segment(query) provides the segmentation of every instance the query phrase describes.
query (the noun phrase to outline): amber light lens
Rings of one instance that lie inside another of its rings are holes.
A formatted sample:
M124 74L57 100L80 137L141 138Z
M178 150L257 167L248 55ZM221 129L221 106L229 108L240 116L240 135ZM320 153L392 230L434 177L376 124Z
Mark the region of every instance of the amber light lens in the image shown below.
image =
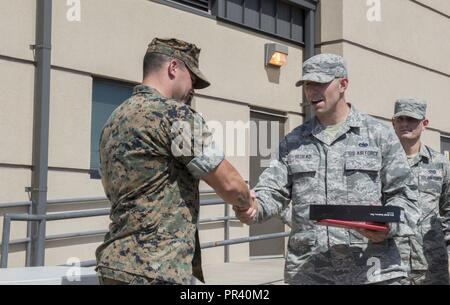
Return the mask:
M279 52L275 52L272 56L269 62L269 64L281 67L282 66L286 63L287 55Z

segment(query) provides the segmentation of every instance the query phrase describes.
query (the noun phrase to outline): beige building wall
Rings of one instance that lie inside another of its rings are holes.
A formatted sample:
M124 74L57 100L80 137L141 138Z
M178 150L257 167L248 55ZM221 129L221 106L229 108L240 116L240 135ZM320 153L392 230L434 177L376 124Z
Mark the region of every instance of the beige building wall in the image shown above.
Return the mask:
M51 75L50 116L49 127L49 167L59 167L89 170L90 158L91 116L92 98L92 76L57 70L52 70Z
M142 61L147 44L155 37L176 37L193 42L202 48L200 66L213 85L206 90L199 90L195 107L210 121L238 120L248 121L251 105L291 113L292 118L298 121L302 96L300 90L293 85L299 77L303 51L299 46L208 18L145 0L98 0L94 1L81 1L81 21L69 21L66 16L70 8L65 1L53 1L52 40L52 57L49 150L48 200L105 196L100 181L89 177L92 89L93 76L138 83L142 77ZM0 114L0 145L7 148L0 156L0 204L29 200L24 188L31 185L32 138L33 134L34 54L30 46L35 42L36 5L34 1L18 0L12 5L5 2L0 3L0 36L9 38L0 40L0 103L2 107ZM65 264L70 256L84 260L93 259L95 249L104 238L100 235L87 238L74 238L46 242L46 265ZM47 223L47 235L52 235L106 229L109 221L107 216ZM279 70L264 67L264 43L277 42L289 47L288 63ZM223 223L201 225L201 242L223 240ZM248 146L246 155L238 157L228 153L227 157L247 181L249 176ZM90 209L108 207L105 203L94 204L50 205L48 212ZM23 266L25 261L24 244L11 246L8 266ZM223 261L223 246L203 251L205 264ZM232 261L248 259L248 244L230 246L230 257ZM248 226L235 222L231 223L230 238L248 236ZM13 223L11 240L26 238L26 226L22 223ZM202 207L201 218L222 216L224 207ZM0 206L0 214L15 212L26 212L26 208L13 209Z
M33 52L29 47L35 43L36 6L36 1L22 0L17 0L13 2L7 1L0 1L0 37L3 37L0 41L0 56L5 56L32 61L33 59Z
M437 151L441 151L441 147L440 143L441 139L440 140L441 134L439 131L429 129L424 132L422 137L423 143L427 145L433 149Z
M33 123L32 119L34 86L34 66L24 61L14 61L0 56L0 102L1 107L0 116L0 146L2 150L0 157L0 227L3 228L3 214L8 213L27 213L27 207L11 208L4 208L9 202L28 201L28 196L24 188L31 185L31 155ZM18 245L11 245L11 255L10 259L11 265L24 265L23 244ZM11 226L11 240L22 239L26 237L26 225L22 222L14 222ZM11 55L13 51L12 47L4 52ZM19 49L17 44L15 51Z
M145 0L98 0L81 1L81 21L68 21L67 14L70 7L63 1L53 1L52 78L51 83L48 194L49 199L104 196L100 180L89 178L90 138L93 76L139 83L142 77L142 60L146 46L154 37L178 37L195 43L202 48L200 67L212 83L211 87L197 92L195 107L209 121L249 121L250 107L255 106L287 113L286 132L290 131L302 122L300 104L302 100L301 90L293 86L299 76L304 51L299 46L242 28ZM440 134L450 134L450 123L447 119L447 102L450 91L450 62L447 57L450 52L449 0L381 0L381 22L370 22L366 19L368 8L366 1L344 0L321 0L317 22L317 51L341 54L347 59L350 77L349 99L358 109L388 121L392 115L394 99L401 97L416 97L426 99L429 105L430 128L424 135L424 141L435 149L440 150ZM0 40L0 102L0 146L6 148L0 156L0 216L7 212L26 212L25 208L1 208L8 202L29 200L24 188L30 185L33 129L34 57L30 45L34 44L36 9L34 1L16 0L13 5L4 1L0 3L0 36L8 38ZM52 265L65 263L69 257L78 257L82 260L92 259L95 249L104 237L98 236L47 242L46 264ZM60 222L48 223L48 235L107 229L108 216ZM280 69L265 68L264 63L264 43L277 42L289 47L288 63ZM201 225L201 242L223 240L223 222ZM249 176L248 145L245 156L238 157L227 153L227 157L247 180ZM223 261L223 247L203 250L205 264ZM248 243L230 247L231 260L248 260ZM24 262L23 245L11 246L10 266L21 266ZM234 221L231 226L231 238L247 236L249 227ZM201 208L201 218L223 216L223 206ZM25 238L25 224L14 223L11 238L16 239ZM91 205L75 204L69 209L80 210L106 207L105 202ZM70 207L62 205L49 207L49 212L64 211Z
M288 133L303 123L304 119L302 115L297 114L293 113L288 113L288 116L286 124L286 133Z
M0 58L0 88L2 93L0 96L0 103L2 111L0 111L0 125L1 131L0 144L3 149L0 155L0 163L18 165L30 165L32 156L31 152L32 146L32 140L33 123L32 119L33 111L34 79L34 68L31 64L20 62L16 62ZM0 197L0 201L7 199ZM0 196L8 196L1 193Z
M450 16L450 2L446 0L415 0L415 1L431 8L439 12L448 16Z
M249 129L244 128L245 124L249 122L250 116L249 107L244 104L226 102L198 96L195 100L195 108L204 118L209 128L214 134L213 139L216 144L223 149L226 158L239 172L244 180L249 180L249 138L250 134ZM215 222L200 225L200 239L202 243L207 242L224 240L224 222ZM203 262L207 264L214 262L224 261L224 247L217 247L202 250ZM248 243L230 246L230 261L248 260L249 247ZM238 221L230 221L230 238L234 238L245 237L249 235L249 229L247 225L242 224ZM200 209L200 219L224 216L224 205L216 206L205 206ZM206 189L210 188L203 181L199 189ZM230 215L235 215L230 205ZM239 121L239 125L234 123Z
M322 53L328 52L343 55L348 65L350 83L348 93L348 100L362 111L378 117L389 119L392 117L395 99L406 97L425 99L428 103L428 114L431 130L424 135L425 142L430 141L435 149L440 150L440 133L449 133L450 123L447 118L448 100L450 93L450 61L448 57L450 50L450 20L448 16L450 1L438 1L380 0L381 20L369 22L366 14L374 6L368 6L366 1L342 0L322 0L319 10L320 14L318 19L317 50Z
M366 47L431 69L450 74L450 60L445 60L450 49L450 39L444 39L450 36L449 19L410 0L399 0L395 1L385 0L380 0L381 21L368 22L367 12L370 7L366 5L365 1L344 0L343 21L343 38L352 42L360 44Z
M299 67L303 57L302 49L286 42L279 42L289 47L288 63L278 71L264 68L264 43L277 42L276 39L241 28L222 23L215 20L145 0L98 0L82 2L81 22L68 22L66 18L67 7L64 2L54 2L53 45L53 65L125 80L140 82L142 77L142 59L147 45L155 37L179 37L196 44L203 50L200 56L200 67L212 84L209 88L198 92L209 96L282 110L299 111L298 104L292 102L301 99L301 92L293 86L299 75ZM133 16L132 20L124 22L115 22L119 20L124 20L123 16Z

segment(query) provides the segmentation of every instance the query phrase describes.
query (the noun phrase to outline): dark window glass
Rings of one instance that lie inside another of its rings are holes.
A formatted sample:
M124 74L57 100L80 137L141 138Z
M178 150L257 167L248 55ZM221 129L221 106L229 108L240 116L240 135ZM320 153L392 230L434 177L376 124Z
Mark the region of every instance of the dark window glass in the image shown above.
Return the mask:
M243 0L229 0L228 2L227 0L226 11L226 16L232 21L239 23L243 23Z
M261 30L271 33L275 33L275 22L276 6L276 2L274 1L261 1Z
M304 8L299 6L300 4L293 1L261 0L210 0L211 13L219 19L221 19L269 34L296 42L304 43ZM305 0L309 3L316 3L312 0Z
M120 82L101 79L93 79L92 103L91 124L91 158L90 165L92 178L98 178L99 158L99 143L101 130L113 111L125 100L131 96L134 85L127 83Z
M208 12L209 9L208 4L209 6L209 1L207 0L169 0L169 2L173 2L181 4L185 6L187 6L191 7L195 9L201 10L207 12Z
M244 24L252 28L258 29L259 27L260 6L260 0L245 0L244 17Z
M446 157L450 159L450 137L441 137L441 153L443 153Z
M291 26L291 12L294 8L282 2L278 2L277 17L277 34L285 38L290 38L291 32L290 30Z

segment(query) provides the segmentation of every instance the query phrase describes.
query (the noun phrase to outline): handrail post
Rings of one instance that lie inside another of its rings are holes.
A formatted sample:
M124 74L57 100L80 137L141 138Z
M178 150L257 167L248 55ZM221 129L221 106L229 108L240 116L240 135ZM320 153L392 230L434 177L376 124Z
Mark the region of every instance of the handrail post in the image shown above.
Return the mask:
M229 219L225 219L224 222L224 240L229 240L230 234L230 221ZM229 246L227 245L225 246L224 247L224 262L227 263L230 261L229 252ZM225 205L224 212L224 216L227 217L229 216L229 205L228 203L224 203Z
M0 268L7 268L8 260L9 244L10 234L10 230L11 218L6 215L5 214L3 221L2 243L1 248L1 255Z
M33 221L27 221L27 238L29 239L26 246L26 257L25 266L27 267L31 266L31 256L32 248L31 250L32 242L31 244L33 225L34 225ZM28 214L32 215L33 213L32 209L32 205L31 204L28 208Z

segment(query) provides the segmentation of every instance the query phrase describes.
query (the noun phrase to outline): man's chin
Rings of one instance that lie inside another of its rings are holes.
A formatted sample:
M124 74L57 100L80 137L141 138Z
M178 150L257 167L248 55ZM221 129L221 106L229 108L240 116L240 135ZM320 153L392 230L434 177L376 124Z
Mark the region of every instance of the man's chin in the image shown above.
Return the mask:
M398 136L400 141L403 142L414 142L418 140L418 138L411 136L413 135L408 134L406 135L402 135Z
M315 115L324 115L328 112L327 109L326 109L323 107L313 107L313 111Z

